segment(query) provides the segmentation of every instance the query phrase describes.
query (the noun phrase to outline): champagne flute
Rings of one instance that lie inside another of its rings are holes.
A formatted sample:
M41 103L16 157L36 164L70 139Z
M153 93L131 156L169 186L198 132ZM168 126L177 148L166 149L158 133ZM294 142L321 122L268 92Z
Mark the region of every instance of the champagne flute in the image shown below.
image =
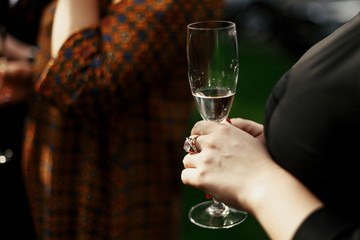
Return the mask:
M187 45L188 75L191 91L201 117L205 120L220 122L225 121L230 111L236 90L238 75L238 53L236 27L234 23L226 21L206 21L189 24L187 28ZM190 220L197 225L206 228L216 229L229 228L241 223L246 219L248 213L235 209L231 208L213 198L212 201L207 201L199 204L191 208L188 215Z

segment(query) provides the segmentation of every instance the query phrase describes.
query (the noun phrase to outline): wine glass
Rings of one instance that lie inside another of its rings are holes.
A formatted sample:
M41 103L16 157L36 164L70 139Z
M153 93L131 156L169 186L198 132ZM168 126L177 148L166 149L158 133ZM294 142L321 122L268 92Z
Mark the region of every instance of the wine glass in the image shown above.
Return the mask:
M225 21L206 21L189 24L187 28L187 45L188 75L191 91L196 103L197 108L202 118L205 120L221 122L225 121L230 111L236 90L238 75L238 53L236 27L233 22ZM229 228L241 223L246 219L247 213L227 206L213 198L212 201L207 201L199 204L191 208L188 216L193 223L201 227L214 229Z

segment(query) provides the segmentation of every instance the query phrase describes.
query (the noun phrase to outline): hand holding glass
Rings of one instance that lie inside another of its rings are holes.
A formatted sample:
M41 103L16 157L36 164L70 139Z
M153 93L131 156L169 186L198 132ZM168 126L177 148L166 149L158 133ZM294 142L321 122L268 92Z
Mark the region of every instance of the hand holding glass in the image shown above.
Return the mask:
M187 32L187 45L188 75L191 91L201 116L205 120L221 122L225 121L229 114L236 90L239 69L236 27L234 23L225 21L208 21L206 22L199 22L188 25ZM201 203L191 209L189 213L190 220L195 224L202 227L215 229L220 228L229 228L242 222L247 218L247 213L229 207L213 198L213 201L209 201Z

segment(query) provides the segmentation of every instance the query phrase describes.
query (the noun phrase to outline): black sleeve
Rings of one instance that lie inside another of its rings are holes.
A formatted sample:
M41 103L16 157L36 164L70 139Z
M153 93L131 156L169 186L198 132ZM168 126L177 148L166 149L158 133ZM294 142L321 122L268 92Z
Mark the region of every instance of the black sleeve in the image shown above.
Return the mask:
M311 214L299 228L295 235L294 240L360 240L360 228L356 226L325 208L323 208L318 210Z
M299 228L294 238L296 240L360 240L360 197L357 193L360 182L359 168L360 164L358 151L360 143L360 80L360 13L328 37L307 51L299 60L281 79L275 87L270 96L265 110L264 123L264 130L268 149L274 160L282 167L293 175L324 203L325 208L317 211L310 215Z

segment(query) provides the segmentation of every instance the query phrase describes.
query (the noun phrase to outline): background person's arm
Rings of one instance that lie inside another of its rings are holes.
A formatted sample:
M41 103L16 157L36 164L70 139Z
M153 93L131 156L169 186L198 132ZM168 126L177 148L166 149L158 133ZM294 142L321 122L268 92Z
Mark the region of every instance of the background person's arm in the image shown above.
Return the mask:
M51 47L51 51L52 57L56 57L57 53L63 44L74 32L89 26L98 24L100 20L99 15L99 9L98 0L58 0L55 13L53 27Z

